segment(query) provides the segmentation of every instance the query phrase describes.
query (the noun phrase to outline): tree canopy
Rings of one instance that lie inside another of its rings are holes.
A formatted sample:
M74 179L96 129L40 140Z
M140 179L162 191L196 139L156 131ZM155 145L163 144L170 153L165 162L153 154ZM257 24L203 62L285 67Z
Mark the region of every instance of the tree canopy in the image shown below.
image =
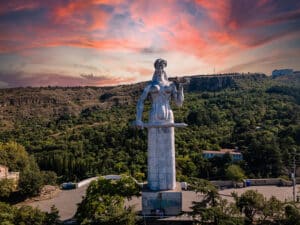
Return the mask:
M135 224L136 220L135 214L132 207L125 207L125 198L129 199L133 196L140 196L140 188L133 179L127 176L122 176L121 179L117 180L106 179L101 177L97 180L92 182L89 186L86 192L86 195L83 200L79 205L75 216L79 224L103 224L112 225L110 224L123 225L121 224L130 225Z

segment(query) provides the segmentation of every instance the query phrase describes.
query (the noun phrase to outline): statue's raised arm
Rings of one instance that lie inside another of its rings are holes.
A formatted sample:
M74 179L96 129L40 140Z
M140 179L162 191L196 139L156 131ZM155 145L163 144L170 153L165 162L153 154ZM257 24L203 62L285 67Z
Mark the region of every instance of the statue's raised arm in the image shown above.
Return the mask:
M178 79L176 79L175 83L174 81L174 86L172 95L176 105L180 107L181 106L182 106L184 99L183 86L181 82L180 84ZM178 90L177 88L178 85Z

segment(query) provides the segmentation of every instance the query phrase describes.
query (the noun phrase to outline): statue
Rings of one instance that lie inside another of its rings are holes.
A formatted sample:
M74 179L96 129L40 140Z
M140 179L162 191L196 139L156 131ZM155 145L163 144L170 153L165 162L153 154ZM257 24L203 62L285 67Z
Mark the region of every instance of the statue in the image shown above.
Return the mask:
M181 106L184 100L183 87L181 83L177 82L176 83L169 81L166 73L164 69L167 65L167 61L163 59L157 59L154 64L155 69L152 80L145 88L137 104L137 111L135 124L138 128L142 128L146 127L148 130L148 188L153 191L166 190L174 190L176 186L175 157L175 150L174 127L184 127L188 125L182 123L174 123L173 113L170 106L170 100L173 98L177 106ZM152 103L148 123L143 123L142 118L144 102L149 95Z

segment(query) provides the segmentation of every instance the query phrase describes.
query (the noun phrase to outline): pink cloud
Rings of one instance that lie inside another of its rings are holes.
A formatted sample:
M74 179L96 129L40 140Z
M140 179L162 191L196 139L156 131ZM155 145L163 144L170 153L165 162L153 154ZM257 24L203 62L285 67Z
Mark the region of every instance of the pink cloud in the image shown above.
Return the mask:
M4 7L7 11L30 9L47 6L50 10L48 24L41 26L27 24L20 29L9 29L9 32L0 35L0 52L14 52L26 49L34 48L60 46L69 46L112 50L125 49L136 51L161 43L166 45L165 50L183 51L201 57L209 55L212 50L218 49L219 45L225 45L243 48L255 46L259 43L266 43L273 40L267 34L256 32L250 36L245 30L254 26L265 26L299 18L300 16L299 9L290 12L279 14L270 18L263 13L274 11L274 6L270 5L268 0L253 1L253 8L240 12L233 6L242 4L233 4L232 0L216 1L194 0L197 6L203 8L210 18L219 27L205 26L208 22L198 20L180 5L178 1L168 0L163 2L159 0L147 1L132 1L128 8L131 18L135 21L142 21L144 27L139 27L138 36L130 33L131 26L111 27L110 20L114 17L114 12L109 13L96 7L103 4L115 7L123 7L123 11L115 10L119 12L126 12L124 1L116 0L111 1L107 0L77 0L65 3L51 2L46 1L38 4L30 0L27 5L21 2L14 1ZM119 37L109 32L116 29L121 30ZM206 29L202 30L199 22L203 23ZM95 34L91 32L98 29L102 31Z
M141 20L143 23L146 30L150 30L154 28L164 27L168 26L172 24L177 20L179 16L176 12L180 11L179 10L178 6L174 0L167 0L163 1L159 0L154 0L150 1L133 1L130 5L130 12L133 19L137 21ZM182 14L184 12L181 12L181 16Z
M300 22L300 3L287 4L280 1L268 0L239 1L227 0L219 1L209 0L168 0L164 1L158 0L147 1L109 0L39 1L29 0L25 1L10 0L0 7L0 15L3 19L0 23L0 29L4 31L0 33L0 53L16 53L25 57L31 49L40 49L47 51L47 48L62 46L68 46L76 48L85 48L98 50L99 56L102 52L109 53L119 60L128 52L128 57L148 57L161 54L174 54L183 56L189 56L202 64L216 65L223 68L224 61L228 62L240 54L264 46L276 40L295 35L294 40L299 37L297 26ZM142 76L152 74L153 70L139 66L132 68L121 65L125 73L131 72ZM31 81L42 83L35 78ZM102 84L105 79L97 80ZM16 76L25 81L23 76ZM74 82L78 82L77 77ZM102 62L106 61L103 57Z
M170 49L182 51L192 53L199 56L203 56L203 54L206 50L208 46L207 42L201 36L199 30L194 27L186 20L181 20L171 29L171 33L165 33L164 36L166 40L167 46Z
M210 46L211 44L206 38L207 34L203 35L203 31L194 25L198 24L193 17L187 11L180 8L178 2L173 0L163 1L158 0L156 1L135 1L130 7L130 13L135 20L142 20L144 27L144 32L155 33L161 38L162 45L161 47L162 51L172 51L183 52L194 55L205 60L209 60L207 56L211 55L211 51L214 46ZM210 29L204 33L211 33Z
M255 48L266 44L278 39L281 39L296 32L294 29L288 27L283 29L275 28L276 27L270 28L270 25L278 26L285 22L294 21L300 18L300 11L299 7L285 12L281 12L281 6L275 3L271 0L242 1L236 2L231 0L227 0L216 3L216 1L195 0L197 5L206 10L206 12L210 17L218 26L207 31L206 32L210 40L209 45L222 46L226 46L229 48L235 48L234 52L246 50L250 48ZM225 52L230 56L230 50Z
M243 47L244 46L240 43L240 39L237 37L228 33L229 32L224 31L222 32L211 32L209 35L212 39L213 40L220 44L232 45L235 46L239 47Z
M218 25L223 26L227 24L228 24L230 15L231 7L231 1L229 0L217 1L195 0L196 3L203 8L204 8L212 20L216 22Z
M107 4L112 6L116 6L122 2L119 0L85 0L87 1L79 0L76 1L72 1L64 5L56 5L53 9L53 15L55 23L60 23L75 24L78 26L84 26L85 29L92 29L90 30L99 29L105 29L110 18L113 15L96 7L103 4ZM91 21L88 22L87 15L91 17Z
M126 36L126 29L130 30L130 27L121 27L117 29L121 31L123 29L122 35L111 35L111 31L116 29L108 25L109 21L114 16L114 12L109 13L103 9L98 9L102 4L106 4L110 7L122 7L118 5L123 3L123 1L117 0L90 0L86 1L81 0L77 1L71 1L67 3L61 3L55 2L51 4L45 1L43 6L50 10L46 15L47 24L34 24L28 23L21 27L4 27L3 30L9 30L0 35L0 53L18 52L34 48L43 48L61 46L69 46L83 48L92 48L102 50L119 50L140 51L150 45L151 40L145 36L143 39L137 39L135 35ZM41 7L41 4L34 7ZM24 8L24 7L19 4L19 7Z

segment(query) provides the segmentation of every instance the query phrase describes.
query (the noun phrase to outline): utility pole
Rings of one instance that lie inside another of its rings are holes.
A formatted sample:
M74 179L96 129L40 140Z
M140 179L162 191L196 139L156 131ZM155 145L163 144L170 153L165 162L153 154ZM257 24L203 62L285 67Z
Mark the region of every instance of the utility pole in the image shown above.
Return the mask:
M296 151L294 152L293 165L293 171L292 175L293 183L293 201L296 202Z

